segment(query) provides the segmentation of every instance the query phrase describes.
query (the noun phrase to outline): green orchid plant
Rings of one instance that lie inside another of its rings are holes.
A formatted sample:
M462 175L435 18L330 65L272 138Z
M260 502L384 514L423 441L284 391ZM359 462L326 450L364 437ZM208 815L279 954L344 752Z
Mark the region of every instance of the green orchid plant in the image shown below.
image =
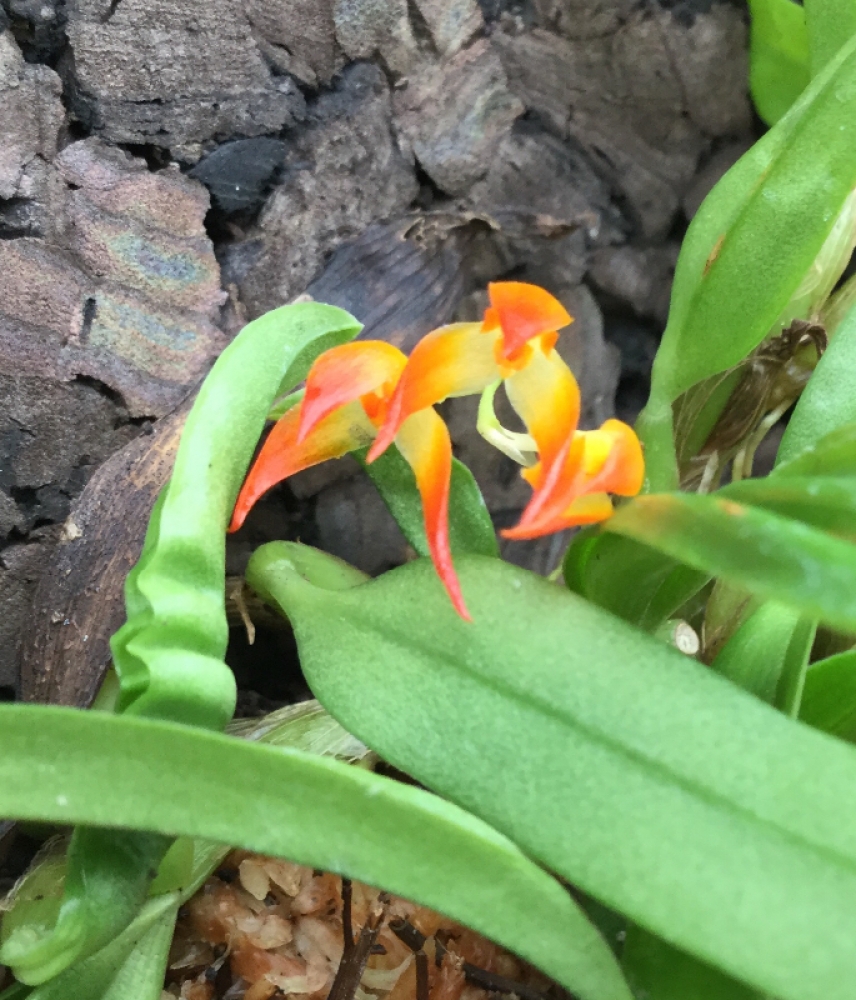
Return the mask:
M634 431L617 421L580 433L576 385L553 347L570 316L543 290L498 282L483 322L440 328L405 358L388 345L356 340L360 324L341 309L314 303L284 306L250 323L216 362L187 421L170 482L155 505L142 553L126 584L127 621L112 640L116 676L91 712L35 705L0 705L0 816L74 827L67 851L43 855L13 893L0 932L0 957L17 979L1 1000L159 1000L176 912L233 845L340 873L433 907L520 954L582 1000L855 1000L856 902L856 284L840 280L856 240L856 4L753 0L753 90L760 112L774 125L713 189L688 230L677 268L669 320L654 367L650 399ZM246 740L231 725L235 684L225 664L224 539L266 488L303 467L355 450L420 558L373 580L318 550L288 540L264 545L250 559L246 582L294 628L303 670L318 702L292 708ZM563 582L551 582L504 562L473 476L455 460L435 403L462 393L482 393L479 422L486 439L519 461L533 493L515 537L582 524L563 561ZM753 455L768 429L795 403L771 474L753 477ZM501 428L491 406L500 383L525 423L525 435ZM419 783L407 785L353 764L367 748ZM698 659L674 648L676 621L702 637ZM249 465L268 417L278 420L251 471Z

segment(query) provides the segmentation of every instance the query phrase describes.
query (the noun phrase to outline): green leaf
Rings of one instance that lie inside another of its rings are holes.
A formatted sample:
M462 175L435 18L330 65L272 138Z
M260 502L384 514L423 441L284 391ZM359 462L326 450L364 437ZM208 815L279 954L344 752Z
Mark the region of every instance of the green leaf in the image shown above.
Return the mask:
M365 463L366 448L356 454L412 548L421 556L429 555L420 496L412 469L397 449L391 448L372 464ZM498 557L499 551L495 531L482 495L470 470L457 459L453 459L449 503L449 522L450 544L453 555L474 554Z
M750 0L750 90L754 104L761 118L769 125L775 124L787 111L809 83L809 44L805 8L791 0Z
M834 333L825 352L819 361L790 419L778 451L777 464L789 461L816 444L825 436L843 425L856 422L856 306L846 315Z
M594 530L580 531L574 538L565 556L563 571L568 588L632 624L648 632L654 632L670 618L709 581L709 574L690 568L656 550L627 538Z
M804 690L800 711L800 719L809 725L845 740L856 743L856 650L849 650L821 660L811 665L806 673Z
M275 309L246 326L218 359L202 386L186 420L170 480L153 509L141 557L125 582L127 621L110 642L119 683L118 711L222 729L235 711L235 680L224 660L228 630L225 609L225 532L236 497L273 400L299 383L320 351L355 338L361 326L344 310L312 302ZM102 831L79 830L73 835L65 894L55 926L36 937L18 934L3 947L22 979L35 984L53 976L79 958L93 953L128 926L147 895L149 882L168 845L167 839L134 833L106 834Z
M816 75L824 69L834 57L843 44L856 33L856 3L852 0L804 0L812 76Z
M171 836L184 835L241 847L354 877L439 910L519 953L586 1000L631 1000L612 954L563 887L486 824L425 791L337 761L165 722L43 706L0 705L0 814L15 818L147 830Z
M771 476L776 479L782 476L817 477L822 476L843 477L856 475L856 421L842 425L810 443L802 449L778 463Z
M715 496L756 507L797 520L850 541L856 541L856 475L847 477L782 475L778 474L766 478L745 480L730 484L717 492ZM856 456L851 455L851 463Z
M816 618L846 630L856 630L856 546L796 521L716 495L665 494L640 497L622 507L606 524L606 529L639 540L690 566L740 586L757 595L782 602L812 618Z
M638 927L632 926L628 929L622 956L622 967L635 996L647 1000L762 1000L761 995L715 968L692 957Z
M184 427L170 481L153 514L141 558L126 581L127 622L114 636L110 644L121 687L119 710L222 729L234 711L234 679L223 661L228 633L224 604L225 576L225 533L236 497L262 431L272 400L301 382L315 357L327 348L353 339L362 327L344 310L311 302L278 308L247 325L218 359L202 385Z
M495 560L464 556L456 566L474 621L466 624L450 607L428 561L416 561L346 593L321 591L290 571L288 547L275 542L256 553L250 565L253 586L276 598L294 625L304 671L317 696L341 723L399 768L499 827L533 857L598 899L677 946L782 1000L853 1000L852 945L856 931L856 757L851 748L793 722L696 663L590 604L526 571Z
M851 226L838 224L856 182L856 38L849 40L825 70L807 88L788 113L735 164L708 195L690 225L677 264L668 323L653 366L651 395L637 427L645 443L649 491L667 489L676 485L672 403L695 383L740 364L764 339L798 316L806 315L825 298L851 254Z
M763 604L741 623L712 663L712 668L744 689L792 716L796 716L802 694L804 679L815 631L815 624L802 616L792 608L771 601Z
M135 920L113 941L99 951L26 994L29 1000L120 1000L161 1000L168 948L171 943L179 900L173 893L148 902ZM6 1000L3 993L0 1000Z

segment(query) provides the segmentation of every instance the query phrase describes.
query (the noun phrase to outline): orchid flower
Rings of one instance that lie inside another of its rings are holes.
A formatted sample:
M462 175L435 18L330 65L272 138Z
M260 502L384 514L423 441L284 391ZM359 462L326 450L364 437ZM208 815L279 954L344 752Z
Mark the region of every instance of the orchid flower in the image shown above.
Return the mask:
M559 330L573 321L561 303L543 289L515 281L489 285L490 304L482 322L456 323L431 331L416 346L409 357L384 341L353 342L324 352L311 367L302 404L286 412L271 432L240 493L230 529L236 531L257 499L275 484L305 468L371 444L367 461L375 461L393 442L413 469L422 502L429 552L457 613L469 618L452 561L448 535L448 507L452 453L448 429L433 407L446 398L481 393L478 429L494 445L524 466L523 475L535 491L517 526L502 533L508 538L530 538L609 517L613 508L608 494L633 495L642 487L643 462L640 445L630 426L610 419L598 431L579 432L580 394L576 379L555 349ZM492 409L495 392L503 383L511 404L526 426L525 435L501 427Z

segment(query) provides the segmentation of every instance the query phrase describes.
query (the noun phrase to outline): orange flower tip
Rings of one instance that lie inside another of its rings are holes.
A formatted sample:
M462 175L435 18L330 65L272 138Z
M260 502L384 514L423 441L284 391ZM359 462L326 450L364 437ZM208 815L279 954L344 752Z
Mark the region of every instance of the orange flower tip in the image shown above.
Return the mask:
M502 330L505 358L512 358L525 343L537 336L559 330L574 321L565 308L553 295L538 286L520 282L497 282L489 284L488 289L491 306L485 316L485 323L497 319Z

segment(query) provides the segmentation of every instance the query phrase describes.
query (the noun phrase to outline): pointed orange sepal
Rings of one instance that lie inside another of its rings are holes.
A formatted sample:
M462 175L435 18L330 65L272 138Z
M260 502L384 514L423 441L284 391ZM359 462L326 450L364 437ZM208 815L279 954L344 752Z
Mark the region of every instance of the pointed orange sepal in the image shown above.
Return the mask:
M497 321L502 331L505 358L511 358L531 339L542 334L558 331L573 322L572 317L556 298L538 286L520 282L498 282L487 285L491 306L485 317L488 330Z
M619 420L608 420L596 431L576 433L565 449L543 476L517 525L503 533L505 537L517 539L533 538L563 530L568 527L598 522L612 516L612 505L607 493L633 497L641 489L644 477L644 461L640 443L633 429Z
M322 420L302 442L298 443L298 432L300 415L298 406L288 410L271 431L249 473L238 496L228 532L234 532L240 528L250 510L261 496L275 485L298 472L327 460L340 457L352 450L365 446L373 437L374 429L359 401L345 405Z
M444 586L455 609L464 620L471 621L454 567L449 543L448 512L452 456L451 442L446 425L433 408L418 410L404 422L396 438L397 446L414 472L422 503L427 540L434 567Z
M335 347L320 355L308 373L305 394L301 407L298 443L303 442L319 423L335 410L348 403L367 397L367 410L374 410L370 415L375 418L384 416L385 405L392 396L395 385L407 362L406 356L397 348L383 341L357 341Z
M494 353L497 336L485 332L480 323L459 323L439 328L426 335L414 348L399 379L384 422L368 455L368 461L372 462L387 449L408 417L449 397L480 392L500 377Z

